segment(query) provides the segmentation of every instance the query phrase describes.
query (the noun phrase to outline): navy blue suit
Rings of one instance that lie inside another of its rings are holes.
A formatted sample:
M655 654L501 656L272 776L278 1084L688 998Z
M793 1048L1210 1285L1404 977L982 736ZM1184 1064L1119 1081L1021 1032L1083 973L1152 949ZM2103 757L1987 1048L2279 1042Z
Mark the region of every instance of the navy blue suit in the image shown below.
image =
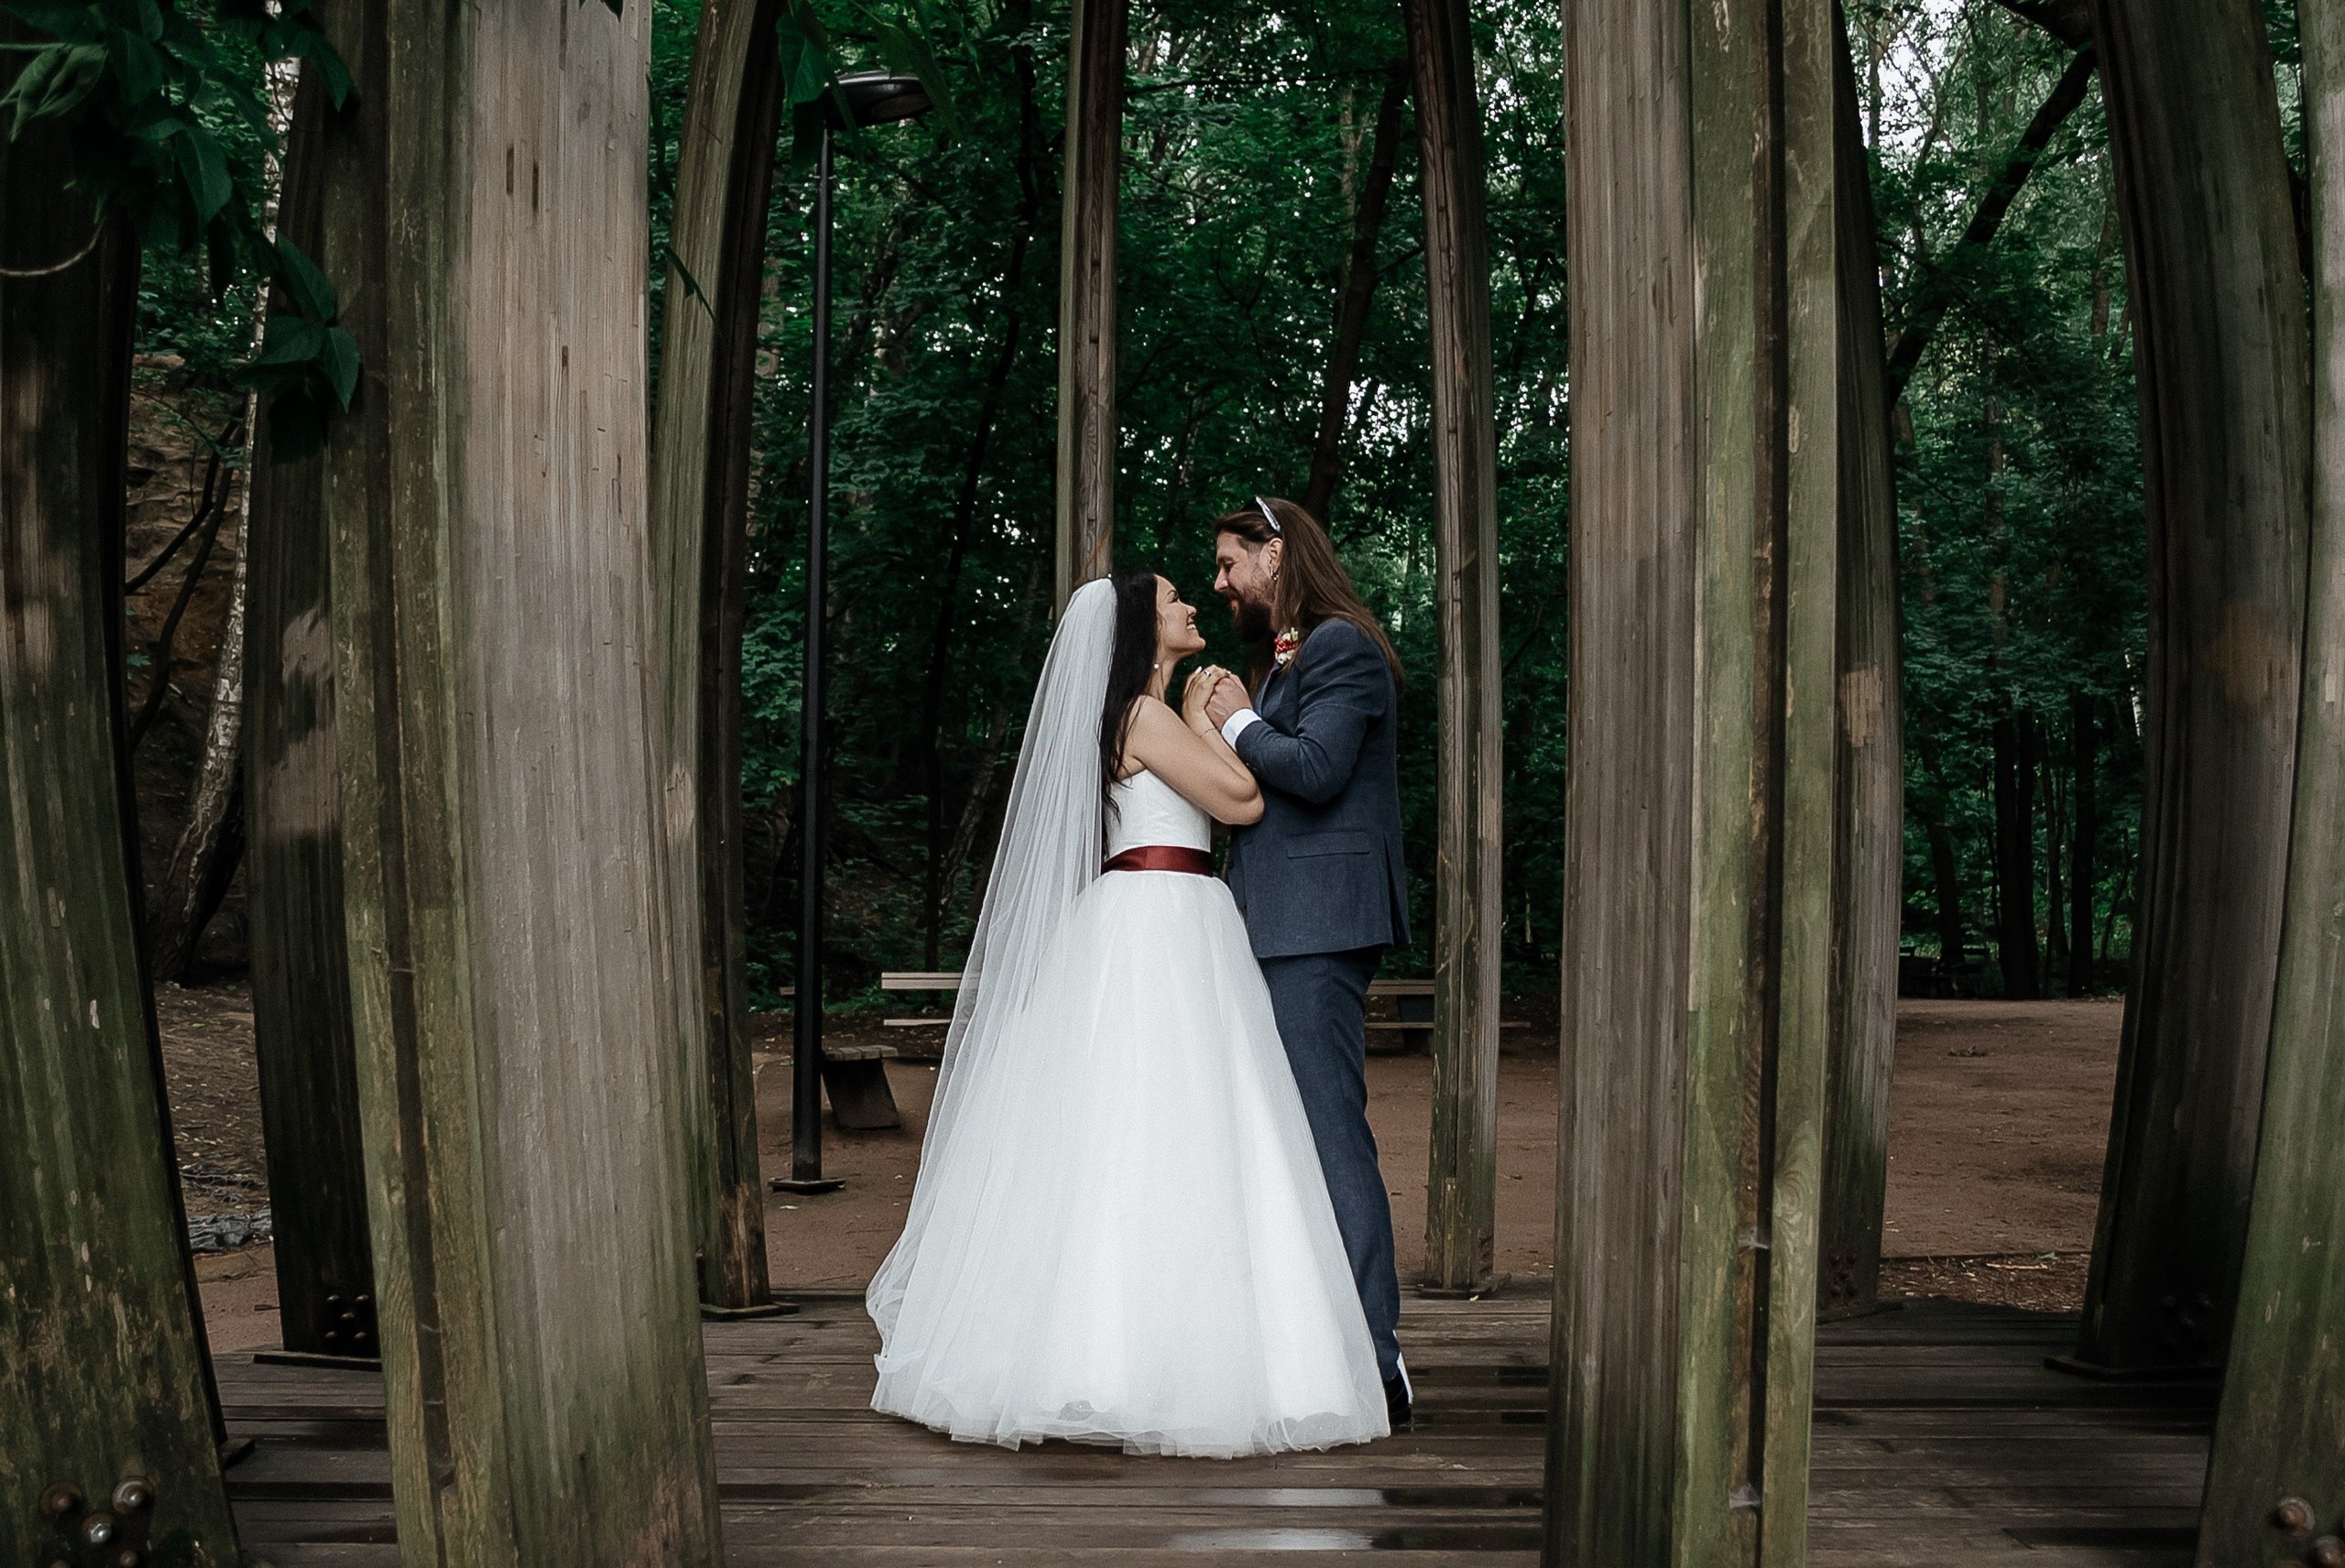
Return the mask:
M1268 675L1253 704L1261 720L1239 734L1235 747L1263 786L1264 815L1234 833L1227 877L1270 990L1277 1021L1312 1130L1384 1377L1397 1375L1399 1301L1390 1205L1368 1119L1364 1057L1366 993L1385 946L1408 942L1407 891L1402 848L1396 757L1396 693L1390 669L1373 640L1347 621L1329 620L1312 631L1294 659Z

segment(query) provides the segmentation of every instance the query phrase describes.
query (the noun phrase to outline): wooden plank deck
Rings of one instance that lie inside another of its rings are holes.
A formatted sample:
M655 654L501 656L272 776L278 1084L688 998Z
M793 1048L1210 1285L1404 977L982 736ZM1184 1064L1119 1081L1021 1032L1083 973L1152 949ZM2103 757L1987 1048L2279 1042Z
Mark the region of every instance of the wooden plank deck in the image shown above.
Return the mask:
M1416 1430L1367 1448L1236 1462L1142 1458L1056 1443L1020 1453L954 1443L867 1410L875 1337L855 1298L806 1297L797 1317L707 1325L709 1377L730 1563L739 1568L939 1568L1085 1563L1118 1568L1311 1562L1528 1568L1538 1546L1546 1336L1543 1298L1406 1302L1402 1334L1421 1395ZM1810 1563L1819 1568L2005 1563L2030 1568L2184 1568L2189 1562L2214 1396L2207 1385L2091 1382L2045 1370L2041 1358L2073 1345L2074 1320L1939 1301L1826 1328L1819 1345ZM224 1355L218 1367L232 1433L257 1439L257 1451L228 1476L247 1548L278 1568L391 1568L395 1563L378 1382L367 1374L254 1364L249 1355Z

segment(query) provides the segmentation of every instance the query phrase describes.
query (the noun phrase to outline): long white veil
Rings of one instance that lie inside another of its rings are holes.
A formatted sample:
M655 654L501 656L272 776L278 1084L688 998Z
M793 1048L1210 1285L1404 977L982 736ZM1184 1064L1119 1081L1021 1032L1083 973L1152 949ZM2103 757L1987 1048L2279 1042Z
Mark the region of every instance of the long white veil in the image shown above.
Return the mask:
M891 1333L938 1194L928 1180L940 1150L948 1147L969 1085L1011 1043L1014 1027L1080 893L1101 874L1104 821L1098 746L1116 615L1113 586L1104 579L1085 583L1071 596L1052 642L1031 709L1000 839L958 992L923 1143L921 1171L902 1235L875 1276L866 1299L884 1338Z

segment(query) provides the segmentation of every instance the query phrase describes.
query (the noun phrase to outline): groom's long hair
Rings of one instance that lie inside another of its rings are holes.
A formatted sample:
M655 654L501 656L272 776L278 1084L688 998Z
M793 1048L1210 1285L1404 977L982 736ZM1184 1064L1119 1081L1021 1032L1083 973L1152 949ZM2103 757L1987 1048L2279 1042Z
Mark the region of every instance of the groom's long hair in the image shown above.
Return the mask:
M1216 521L1216 533L1231 533L1258 549L1277 538L1283 545L1268 628L1248 641L1248 685L1257 692L1272 664L1274 638L1278 630L1292 626L1305 640L1318 626L1336 618L1352 623L1378 648L1391 671L1396 690L1404 682L1402 664L1383 628L1360 597L1322 525L1299 505L1282 497L1262 497L1258 504L1227 513ZM1274 531L1262 508L1267 507L1279 525Z

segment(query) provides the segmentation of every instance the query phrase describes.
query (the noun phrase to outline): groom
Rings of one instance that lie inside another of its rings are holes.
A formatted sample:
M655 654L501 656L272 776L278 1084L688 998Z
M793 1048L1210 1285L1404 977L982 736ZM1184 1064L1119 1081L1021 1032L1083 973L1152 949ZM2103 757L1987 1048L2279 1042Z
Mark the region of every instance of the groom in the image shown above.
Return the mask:
M1216 591L1227 599L1250 659L1247 683L1225 676L1209 697L1207 713L1260 780L1265 803L1260 822L1234 831L1227 879L1246 922L1312 1130L1377 1356L1393 1426L1409 1421L1412 1396L1395 1337L1400 1307L1389 1201L1366 1112L1364 1025L1367 991L1385 946L1408 941L1395 747L1398 660L1380 625L1363 604L1320 525L1292 501L1262 498L1217 520Z

